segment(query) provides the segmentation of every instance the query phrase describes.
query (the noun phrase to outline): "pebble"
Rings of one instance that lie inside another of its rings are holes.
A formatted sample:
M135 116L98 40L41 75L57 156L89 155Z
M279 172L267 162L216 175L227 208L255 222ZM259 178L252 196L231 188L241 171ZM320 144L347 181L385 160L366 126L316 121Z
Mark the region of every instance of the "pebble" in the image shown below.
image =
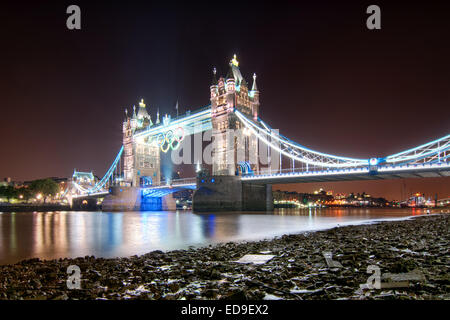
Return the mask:
M155 251L139 256L110 259L87 256L83 258L50 260L28 259L13 265L0 265L0 299L52 299L57 300L80 299L165 299L169 300L222 299L242 300L285 299L449 299L450 277L450 241L449 230L450 214L441 214L400 221L388 221L375 224L339 227L329 230L282 236L273 239L254 242L230 242L207 247L165 252ZM366 283L369 275L366 271L369 265L379 266L382 273L398 273L419 272L424 275L425 281L410 281L410 287L386 291L371 289L360 290L360 285ZM81 267L81 290L69 290L66 285L67 277L65 270L71 263ZM235 261L247 255L270 254L275 256L263 264L237 264ZM343 268L329 268L323 256L326 251L333 253L332 258L341 263Z

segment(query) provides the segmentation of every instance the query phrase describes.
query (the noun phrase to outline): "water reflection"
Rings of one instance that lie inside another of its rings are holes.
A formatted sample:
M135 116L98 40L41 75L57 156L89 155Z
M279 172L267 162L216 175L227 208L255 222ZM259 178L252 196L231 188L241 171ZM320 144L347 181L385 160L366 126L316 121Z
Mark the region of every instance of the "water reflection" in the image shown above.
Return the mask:
M98 212L45 212L23 213L0 213L0 264L12 263L37 256L42 259L51 259L63 257L74 257L90 255L106 257L127 256L145 253L156 249L163 250L181 249L190 246L206 245L219 242L262 239L284 234L329 228L339 225L355 224L376 219L389 219L424 214L426 210L418 209L413 210L371 209L356 209L336 208L324 209L311 208L307 209L280 209L272 213L242 213L198 214L182 211L178 212L122 212L118 213Z

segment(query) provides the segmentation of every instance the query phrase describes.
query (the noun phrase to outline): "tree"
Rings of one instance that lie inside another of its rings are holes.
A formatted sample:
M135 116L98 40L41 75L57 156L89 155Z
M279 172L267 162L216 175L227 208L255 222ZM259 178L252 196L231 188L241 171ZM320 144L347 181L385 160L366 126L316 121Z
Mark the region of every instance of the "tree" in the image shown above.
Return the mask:
M54 195L58 194L59 186L54 180L50 179L39 179L41 180L36 180L32 182L29 189L36 193L41 193L43 197L45 203L48 196Z
M27 202L28 203L30 199L31 198L33 197L33 193L29 188L25 187L22 187L17 190L17 193L20 199L20 196L22 196L21 198Z
M3 186L1 187L0 188L0 196L7 198L7 200L9 203L11 199L17 196L17 191L14 187L10 186Z

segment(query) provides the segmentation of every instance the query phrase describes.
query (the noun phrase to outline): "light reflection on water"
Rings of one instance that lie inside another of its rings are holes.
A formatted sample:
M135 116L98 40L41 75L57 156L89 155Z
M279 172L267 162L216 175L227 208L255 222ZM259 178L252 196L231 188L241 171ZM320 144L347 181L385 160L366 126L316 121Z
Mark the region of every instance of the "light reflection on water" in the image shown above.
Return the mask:
M0 264L14 263L24 259L36 257L47 259L93 255L97 257L120 257L146 253L155 250L163 250L184 249L191 245L198 246L221 242L262 239L292 233L330 228L339 225L355 224L380 219L391 219L402 218L427 213L422 209L355 209L330 208L326 209L279 209L272 213L238 213L194 214L188 211L166 212L55 212L9 213L0 213Z

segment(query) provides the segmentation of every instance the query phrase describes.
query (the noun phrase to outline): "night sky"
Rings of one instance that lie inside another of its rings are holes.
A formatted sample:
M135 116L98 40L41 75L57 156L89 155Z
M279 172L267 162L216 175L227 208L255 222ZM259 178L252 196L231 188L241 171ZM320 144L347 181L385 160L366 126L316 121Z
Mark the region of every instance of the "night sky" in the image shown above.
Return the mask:
M198 2L142 1L46 1L42 4L10 1L2 4L0 15L0 71L1 141L0 178L10 177L14 180L27 180L51 176L69 177L75 168L103 176L121 145L124 110L144 98L153 119L159 106L161 113L175 113L174 104L179 100L180 112L208 105L212 68L217 67L219 74L226 75L229 61L236 52L244 76L249 83L255 71L261 95L261 118L289 138L313 149L333 154L361 158L389 155L449 134L450 114L450 2L376 1L293 1L289 2L211 1ZM434 193L438 189L441 197L450 196L450 179L424 180L392 181L385 185L378 182L335 183L329 188L338 191L364 191L395 198L400 196L400 186L407 182L409 190ZM66 7L72 4L80 5L82 15L82 30L73 31L66 29ZM374 3L381 7L382 29L373 31L366 29L366 7ZM316 185L290 185L289 190L314 190Z

